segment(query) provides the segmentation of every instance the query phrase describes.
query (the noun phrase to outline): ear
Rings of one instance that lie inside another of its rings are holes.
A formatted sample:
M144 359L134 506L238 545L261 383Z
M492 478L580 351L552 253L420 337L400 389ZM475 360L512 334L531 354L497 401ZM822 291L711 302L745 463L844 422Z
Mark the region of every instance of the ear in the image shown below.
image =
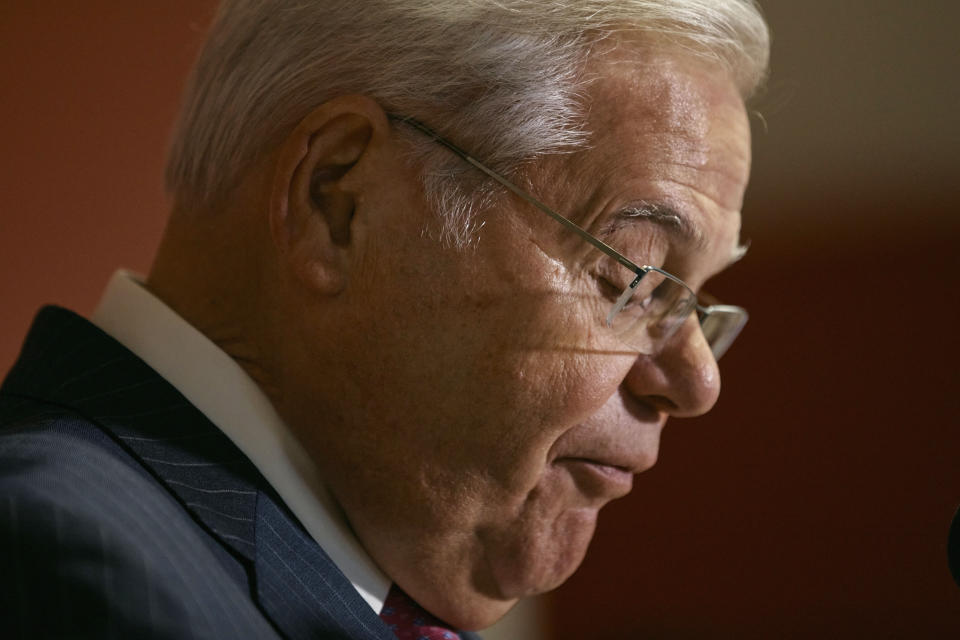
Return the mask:
M370 168L372 148L389 133L389 125L385 114L376 102L363 96L340 96L319 106L303 119L281 144L276 155L276 164L269 205L270 229L278 254L295 275L310 288L322 293L336 293L345 285L350 252L354 247L354 216L358 197L366 181L356 177Z

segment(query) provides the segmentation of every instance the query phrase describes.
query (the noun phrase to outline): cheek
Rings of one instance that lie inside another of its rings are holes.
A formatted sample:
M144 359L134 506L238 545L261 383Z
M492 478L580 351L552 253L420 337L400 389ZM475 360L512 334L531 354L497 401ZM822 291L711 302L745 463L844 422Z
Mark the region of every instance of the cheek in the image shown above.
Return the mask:
M611 351L611 343L592 314L588 277L573 278L566 269L540 270L534 280L518 276L534 269L514 269L500 278L486 280L500 285L494 290L483 291L480 287L444 290L443 299L395 300L395 313L387 319L388 306L379 315L389 327L366 327L377 336L378 352L370 374L382 391L364 400L369 422L398 437L410 451L433 451L437 477L425 481L438 487L451 479L444 472L455 470L483 495L494 507L505 503L515 507L538 482L555 441L564 433L593 415L615 391L624 374L623 359Z
M541 483L530 493L521 513L507 525L481 530L479 535L494 580L501 595L506 598L519 598L552 590L564 582L581 564L595 529L597 509L569 507L569 485L548 473L542 479Z
M451 456L467 454L459 463L475 477L484 477L484 510L489 523L496 519L502 522L515 518L542 489L544 478L549 474L556 444L568 433L595 418L616 392L628 366L623 356L582 348L574 349L545 349L532 352L502 354L490 371L487 402L481 411L472 417L483 417L459 436L456 443L451 443Z

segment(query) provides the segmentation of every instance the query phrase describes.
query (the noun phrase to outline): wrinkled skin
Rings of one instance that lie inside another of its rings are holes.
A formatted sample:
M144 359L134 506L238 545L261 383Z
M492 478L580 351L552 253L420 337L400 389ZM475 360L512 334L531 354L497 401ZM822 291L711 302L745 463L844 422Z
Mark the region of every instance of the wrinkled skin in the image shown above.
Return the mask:
M308 328L301 344L322 344L326 370L340 372L303 390L303 397L323 395L323 433L301 426L301 433L361 541L382 568L426 608L455 624L472 629L494 622L518 598L552 589L569 577L583 559L600 507L630 490L632 477L656 462L660 433L668 416L695 416L710 410L720 390L717 367L693 317L657 357L636 356L600 328L584 300L598 297L598 278L610 278L600 252L516 198L487 215L476 248L458 253L414 232L429 216L414 181L397 168L364 203L382 215L365 233L341 307L353 311L334 333L339 350ZM682 58L661 57L642 67L607 60L591 88L588 127L594 134L589 150L546 160L530 172L531 191L635 260L669 269L695 288L729 264L737 246L742 198L749 172L749 131L744 105L725 74ZM686 242L654 222L613 223L616 212L637 202L666 202L689 217L701 231L702 243ZM292 421L303 426L311 418L302 414Z
M263 388L307 450L359 540L383 571L433 614L463 628L483 628L502 616L520 597L553 589L581 563L602 505L629 492L634 476L657 460L660 433L668 417L698 416L711 408L719 392L719 372L693 315L656 356L634 354L598 323L596 309L612 286L622 286L627 275L572 232L513 196L487 213L477 242L466 251L445 247L422 229L436 226L401 138L373 101L347 98L317 109L274 154L253 168L230 209L234 222L204 228L185 215L173 218L149 283L155 292L235 356ZM742 198L749 172L749 129L742 99L725 72L684 57L648 52L639 66L613 52L594 62L587 100L591 145L583 151L545 158L525 175L532 193L636 261L666 268L696 289L729 264L737 246ZM666 204L699 228L699 241L690 241L649 219L617 216L638 203Z

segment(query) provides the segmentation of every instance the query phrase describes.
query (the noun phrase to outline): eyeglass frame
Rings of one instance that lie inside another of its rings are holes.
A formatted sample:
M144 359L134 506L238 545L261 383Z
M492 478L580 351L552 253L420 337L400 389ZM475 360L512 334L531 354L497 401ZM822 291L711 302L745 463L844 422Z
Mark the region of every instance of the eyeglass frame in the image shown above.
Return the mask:
M657 272L684 287L690 293L685 305L690 307L689 312L697 311L699 323L702 331L706 320L712 315L727 314L737 316L734 329L726 331L724 339L712 344L705 334L714 359L719 360L736 338L749 318L748 312L742 307L724 304L701 305L696 293L680 278L660 268L647 265L638 265L609 245L584 229L568 218L558 213L499 173L483 164L463 149L428 126L409 116L387 112L389 120L408 124L448 149L463 160L533 206L578 235L584 240L632 272L635 276L618 298L606 319L607 326L612 326L612 319L623 309L644 276L653 271ZM678 323L662 340L661 345L667 343L682 323Z

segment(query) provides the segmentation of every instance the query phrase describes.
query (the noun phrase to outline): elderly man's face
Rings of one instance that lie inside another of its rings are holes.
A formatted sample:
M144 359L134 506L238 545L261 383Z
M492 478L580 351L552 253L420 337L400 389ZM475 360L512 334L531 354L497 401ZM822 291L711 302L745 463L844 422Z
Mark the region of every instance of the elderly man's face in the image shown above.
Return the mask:
M557 587L579 566L593 532L599 508L630 491L633 475L655 464L661 429L669 415L694 416L711 409L720 388L716 365L693 315L657 356L636 356L597 322L594 301L610 297L610 279L622 286L626 273L609 274L601 253L516 197L488 214L475 245L467 250L446 249L419 230L431 220L414 178L384 175L383 188L359 201L369 220L342 308L349 310L337 336L315 337L327 346L339 344L341 355L322 362L327 374L314 383L324 399L316 430L304 438L361 542L387 574L427 608L454 623L474 628L494 621L516 598ZM594 134L589 150L548 159L531 170L529 191L638 263L663 267L697 288L731 262L737 244L741 202L749 171L749 132L744 105L725 73L685 58L649 55L643 68L609 58L593 67L600 79L590 86L588 127ZM681 213L699 230L701 242L681 236L669 222L618 215L622 210L655 204Z

